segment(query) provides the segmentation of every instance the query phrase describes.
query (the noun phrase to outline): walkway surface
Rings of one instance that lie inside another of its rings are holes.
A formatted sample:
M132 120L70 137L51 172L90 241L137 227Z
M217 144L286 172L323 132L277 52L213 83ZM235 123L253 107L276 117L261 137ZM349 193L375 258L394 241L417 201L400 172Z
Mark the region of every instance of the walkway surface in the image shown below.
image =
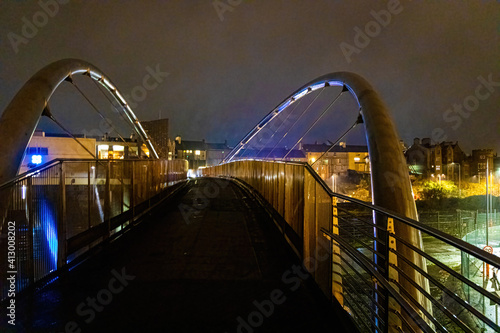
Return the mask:
M0 332L218 332L222 333L281 332L351 332L351 327L343 312L329 303L308 275L301 268L299 260L293 254L264 210L255 200L230 181L214 179L200 179L193 181L174 198L157 209L151 217L104 248L97 254L36 293L20 295L17 300L17 321L15 330L7 329L4 315L0 320Z

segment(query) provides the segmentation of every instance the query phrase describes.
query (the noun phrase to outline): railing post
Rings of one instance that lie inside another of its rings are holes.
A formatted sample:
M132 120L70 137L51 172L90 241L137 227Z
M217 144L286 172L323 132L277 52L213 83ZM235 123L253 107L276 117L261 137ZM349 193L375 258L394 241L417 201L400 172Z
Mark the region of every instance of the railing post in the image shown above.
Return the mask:
M88 174L87 181L88 179L87 186L87 200L88 228L89 230L91 227L91 212L92 198L92 194L91 171L91 162L87 163L87 168Z
M58 270L66 264L67 256L66 228L66 195L65 176L65 172L64 163L60 161L60 165L59 172L60 170L59 185L60 189L59 194L60 195L59 210L57 228L58 249L57 264Z
M28 250L27 248L28 256L28 273L29 285L34 283L34 253L33 224L33 218L30 213L32 206L33 199L32 190L33 189L32 184L32 177L28 177L27 179L26 198L27 202L26 207L26 212L28 228L27 238L27 242Z
M374 250L377 252L374 254L374 258L375 269L380 272L386 280L389 280L389 233L387 229L387 219L382 213L373 212L373 218L377 227L373 227L375 239L374 244ZM373 316L373 320L375 324L374 332L389 332L389 298L389 294L375 278L374 283L374 298L377 304L373 304L373 311L377 314L385 321L383 327L376 316ZM383 256L376 254L378 253L382 254Z
M344 306L343 287L342 281L341 258L340 248L337 242L331 240L332 260L332 288L333 294L342 307ZM333 217L332 222L332 234L339 235L338 215L337 204L337 198L332 196L332 213Z
M132 161L131 164L130 188L130 190L129 210L131 210L132 214L130 222L131 225L133 225L135 214L135 165L135 161Z
M396 241L394 237L395 232L394 221L392 217L387 217L387 241L384 254L386 255L386 268L385 277L395 290L399 291L398 283L399 281L399 275L396 269L395 269L390 266L398 267L398 262L397 255L390 250L397 252ZM397 311L401 313L401 306L395 302L390 303L390 295L386 291L386 306L384 319L386 322L386 332L393 332L402 331L403 329L401 319L392 311Z
M105 239L109 238L110 234L110 218L111 214L110 193L110 161L108 160L106 164L106 178L105 182L104 211L104 212L105 232L104 239Z

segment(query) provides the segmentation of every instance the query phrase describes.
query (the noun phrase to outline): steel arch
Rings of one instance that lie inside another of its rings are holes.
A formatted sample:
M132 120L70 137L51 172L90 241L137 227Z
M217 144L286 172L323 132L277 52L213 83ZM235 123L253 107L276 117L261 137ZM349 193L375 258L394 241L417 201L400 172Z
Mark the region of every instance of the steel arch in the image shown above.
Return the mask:
M88 75L91 79L95 80L105 87L122 107L125 118L133 127L141 139L147 146L154 158L158 158L157 153L139 121L130 107L111 80L100 70L88 62L78 59L63 59L50 64L40 70L30 78L18 92L2 114L0 120L0 149L4 161L9 162L0 164L0 185L15 177L22 162L26 149L44 110L47 106L50 98L59 85L70 76L78 74Z
M406 163L395 127L390 117L388 109L377 93L366 79L357 74L349 72L333 72L319 77L302 86L290 95L262 119L240 142L228 155L223 162L227 162L233 159L240 150L268 124L285 109L301 98L318 89L330 86L341 86L348 90L358 103L365 127L366 136L371 167L372 202L376 205L386 208L417 221L418 217ZM397 235L414 246L423 249L422 235L418 230L396 222L394 230ZM415 281L429 290L429 283L424 277L404 263L399 263L407 275ZM411 250L404 246L398 246L398 251L416 265L426 270L426 261L415 257ZM403 285L414 294L415 299L421 299L426 309L431 310L431 305L409 282L403 281ZM375 220L378 225L385 228L387 223L375 215ZM384 267L389 267L389 260L377 258L378 262ZM380 244L384 243L387 235L378 235L375 231L375 236L381 240Z

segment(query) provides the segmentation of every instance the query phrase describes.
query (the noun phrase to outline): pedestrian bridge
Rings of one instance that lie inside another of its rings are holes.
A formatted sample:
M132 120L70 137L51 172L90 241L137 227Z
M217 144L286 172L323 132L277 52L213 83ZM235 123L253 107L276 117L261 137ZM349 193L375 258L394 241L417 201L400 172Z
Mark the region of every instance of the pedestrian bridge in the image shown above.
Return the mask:
M76 332L123 331L228 332L272 332L325 331L394 332L492 332L499 331L497 309L500 296L488 285L463 272L484 267L500 269L499 258L465 242L418 222L409 182L395 132L383 104L365 80L349 73L336 73L321 77L300 88L271 111L236 147L221 165L199 169L200 178L187 179L187 161L154 159L136 160L55 160L21 175L15 175L29 138L25 136L37 122L33 120L21 125L13 115L27 111L27 118L39 118L42 113L51 117L47 102L53 90L71 74L85 74L104 85L123 105L125 114L154 154L154 147L135 116L109 79L96 68L80 61L62 61L41 71L19 93L0 118L0 127L9 125L10 143L19 148L6 156L14 163L2 167L0 191L2 216L0 276L2 283L2 327L9 331ZM309 164L252 158L251 151L261 152L259 133L288 107L316 90L336 86L355 97L361 112L355 124L365 123L370 156L373 204L335 193ZM453 265L443 263L424 247L422 236L433 239L440 251L460 254L461 261Z

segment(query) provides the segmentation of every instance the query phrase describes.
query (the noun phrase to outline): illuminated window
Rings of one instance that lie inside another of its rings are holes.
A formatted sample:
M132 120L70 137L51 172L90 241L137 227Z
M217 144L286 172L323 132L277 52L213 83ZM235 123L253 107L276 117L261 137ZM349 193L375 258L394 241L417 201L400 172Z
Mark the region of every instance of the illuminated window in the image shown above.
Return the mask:
M32 155L31 160L32 163L38 165L42 163L42 156L40 155Z
M200 150L196 150L195 153L195 155L200 155L201 154Z
M48 155L48 148L46 147L28 147L27 150L27 154L31 155L35 154L40 155Z
M354 161L357 162L361 161L360 160L360 157L354 157Z
M124 151L124 146L118 145L113 145L113 151L117 152L118 151Z

